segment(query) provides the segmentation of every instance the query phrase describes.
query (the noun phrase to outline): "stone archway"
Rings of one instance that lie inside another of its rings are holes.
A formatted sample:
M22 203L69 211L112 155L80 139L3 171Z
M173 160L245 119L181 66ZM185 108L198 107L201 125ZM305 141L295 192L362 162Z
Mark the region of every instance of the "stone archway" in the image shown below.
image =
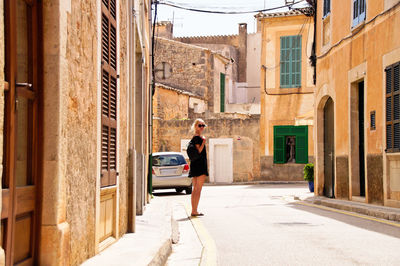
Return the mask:
M324 195L325 177L325 166L324 139L325 135L324 124L325 114L324 110L328 102L332 101L333 115L335 112L335 91L326 84L318 90L315 99L315 106L316 106L314 134L316 137L314 155L315 153L315 181L314 179L315 187L315 195ZM335 157L332 153L333 166L332 164L332 175L335 176L335 169L334 165L335 161ZM333 130L332 139L333 149L335 146L335 130ZM333 116L333 125L335 125L335 116ZM332 190L334 190L334 181L332 181Z

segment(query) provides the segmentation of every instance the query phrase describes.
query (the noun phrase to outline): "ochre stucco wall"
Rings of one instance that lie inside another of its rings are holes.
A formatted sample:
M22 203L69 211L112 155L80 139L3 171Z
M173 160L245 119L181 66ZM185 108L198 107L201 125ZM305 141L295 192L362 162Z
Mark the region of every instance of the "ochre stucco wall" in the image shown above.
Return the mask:
M350 165L357 164L357 159L352 154L355 148L351 146L352 133L350 126L353 123L350 116L350 97L355 90L357 82L364 80L365 99L364 116L365 120L366 184L366 202L382 204L387 201L383 197L384 191L390 190L390 185L384 180L389 177L384 176L386 150L385 115L384 111L385 105L385 81L384 70L388 65L384 63L384 56L400 48L400 32L397 27L400 23L400 7L378 17L374 22L367 22L395 3L383 0L367 1L367 15L365 20L369 25L362 23L352 30L352 3L347 3L332 2L329 27L323 27L322 13L323 1L319 0L318 4L317 33L317 85L316 95L321 95L316 100L315 107L323 108L319 101L327 91L331 91L330 96L334 99L335 121L335 155L348 160ZM357 194L354 181L342 183L349 188L336 188L340 191L350 190L350 197ZM317 167L318 185L320 192L323 185L323 173L322 162L321 167ZM323 142L316 145L317 161L323 160ZM370 128L370 111L376 111L376 131ZM324 33L331 36L330 42L323 45L321 40ZM336 47L329 51L332 46L347 36L355 34L352 38L343 41ZM352 167L349 167L349 181L357 179L352 172ZM400 200L400 192L393 194L391 200ZM317 134L321 134L322 121L316 130ZM336 169L337 174L342 172ZM388 186L384 187L385 181Z
M312 113L314 102L313 68L310 63L309 57L311 54L311 50L313 38L313 24L311 19L303 15L267 18L259 18L262 42L261 51L261 64L262 68L260 69L261 79L260 85L261 101L260 140L262 175L266 180L302 180L302 169L304 165L273 165L274 133L274 126L279 125L296 125L296 118L300 118L304 115ZM302 57L301 64L301 88L280 88L280 37L290 35L302 35L301 53ZM308 153L312 162L314 153L314 138L312 122L308 122ZM313 114L307 121L312 121Z

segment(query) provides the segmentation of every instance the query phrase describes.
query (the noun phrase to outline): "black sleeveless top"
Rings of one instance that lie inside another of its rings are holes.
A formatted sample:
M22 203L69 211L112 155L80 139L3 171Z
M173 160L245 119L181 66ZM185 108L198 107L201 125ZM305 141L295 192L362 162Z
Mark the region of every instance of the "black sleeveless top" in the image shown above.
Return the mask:
M207 157L206 147L205 146L200 154L200 158L192 162L190 162L190 168L189 177L196 177L202 175L204 175L209 176L208 172ZM195 136L191 139L192 143L196 145L197 144L201 145L203 141L203 139L199 136Z

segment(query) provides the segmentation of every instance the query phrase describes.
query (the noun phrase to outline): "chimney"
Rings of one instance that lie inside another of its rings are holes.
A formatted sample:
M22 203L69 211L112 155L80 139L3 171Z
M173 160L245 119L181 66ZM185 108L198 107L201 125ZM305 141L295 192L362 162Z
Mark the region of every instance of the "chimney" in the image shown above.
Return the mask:
M239 23L239 48L238 77L238 82L246 82L246 78L247 60L247 23Z
M157 37L161 37L169 39L172 39L173 37L173 24L169 21L161 21L156 24L156 27L155 32Z

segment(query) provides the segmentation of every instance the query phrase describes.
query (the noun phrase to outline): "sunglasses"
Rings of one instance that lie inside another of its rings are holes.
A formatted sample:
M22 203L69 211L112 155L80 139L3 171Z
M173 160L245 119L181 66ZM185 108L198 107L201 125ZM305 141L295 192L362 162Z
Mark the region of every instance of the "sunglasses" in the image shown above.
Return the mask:
M205 128L207 126L203 124L199 124L198 127L201 128Z

